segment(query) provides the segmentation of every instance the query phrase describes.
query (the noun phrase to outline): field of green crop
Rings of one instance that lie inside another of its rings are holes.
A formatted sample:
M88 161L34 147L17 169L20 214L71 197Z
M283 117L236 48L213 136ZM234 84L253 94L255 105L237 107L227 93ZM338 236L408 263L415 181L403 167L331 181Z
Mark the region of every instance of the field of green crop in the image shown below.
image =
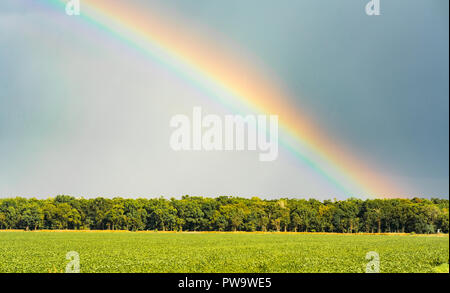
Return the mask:
M80 272L181 272L185 273L200 272L343 272L365 272L367 262L365 258L368 251L375 251L380 255L380 272L433 272L448 271L449 249L449 236L391 235L342 235L263 233L168 233L148 232L144 233L124 232L15 232L0 232L0 272L64 272L67 264L66 253L70 251L77 251L80 257Z

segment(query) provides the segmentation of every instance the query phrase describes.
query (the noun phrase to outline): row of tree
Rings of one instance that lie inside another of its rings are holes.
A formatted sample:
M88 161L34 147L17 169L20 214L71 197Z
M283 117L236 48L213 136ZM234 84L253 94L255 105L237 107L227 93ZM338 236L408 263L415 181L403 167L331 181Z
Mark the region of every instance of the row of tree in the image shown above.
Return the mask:
M166 199L162 198L150 199L97 198L93 199L76 198L64 195L60 195L54 198L41 200L20 198L0 199L0 229L23 229L27 230L44 229L87 229L183 231L284 231L307 232L332 232L349 233L366 232L449 233L449 199L386 199L362 200L353 198L341 201L333 200L320 201L316 200L292 199L263 200L255 197L250 199L231 197L206 198L185 196L180 199Z

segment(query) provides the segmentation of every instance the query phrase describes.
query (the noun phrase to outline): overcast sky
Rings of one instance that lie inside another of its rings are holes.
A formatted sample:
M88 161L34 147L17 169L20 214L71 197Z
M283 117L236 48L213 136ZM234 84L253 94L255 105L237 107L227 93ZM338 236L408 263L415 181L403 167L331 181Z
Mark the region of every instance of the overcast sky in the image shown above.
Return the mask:
M175 114L191 114L193 106L202 106L205 112L224 115L227 110L205 98L207 94L198 90L169 69L151 60L145 60L130 48L102 32L90 32L89 24L82 24L49 6L32 4L32 0L1 0L0 5L0 196L46 197L61 194L90 197L99 196L144 197L194 195L214 196L228 195L270 198L285 197L346 198L349 194L343 194L308 166L301 163L293 163L289 154L281 149L277 160L270 163L259 162L256 152L175 152L169 147L170 119ZM341 142L343 146L400 185L405 195L449 198L449 53L448 40L449 4L448 0L381 0L381 16L366 16L364 9L366 0L284 0L280 1L258 0L172 0L150 1L126 0L127 5L138 5L143 13L157 9L175 12L190 23L200 34L214 34L222 46L237 49L254 60L287 90L293 105L309 113L328 136Z

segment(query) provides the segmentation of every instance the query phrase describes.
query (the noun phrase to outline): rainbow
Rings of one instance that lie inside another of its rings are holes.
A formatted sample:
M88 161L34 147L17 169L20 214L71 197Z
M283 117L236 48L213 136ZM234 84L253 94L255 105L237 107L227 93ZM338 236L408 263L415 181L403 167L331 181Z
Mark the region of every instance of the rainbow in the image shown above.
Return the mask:
M181 77L204 92L212 99L235 113L248 113L248 111L278 115L280 131L280 143L294 157L309 166L331 183L347 196L364 197L385 197L400 196L399 192L387 179L367 167L364 161L356 158L330 139L316 127L312 119L288 102L290 97L267 74L265 75L253 64L220 47L215 46L214 43L190 30L191 24L184 19L179 24L180 18L168 13L157 14L146 11L145 15L135 8L125 5L126 1L90 0L81 0L81 15L77 17L90 24L93 28L108 34L148 57L175 72ZM67 0L42 0L63 13Z

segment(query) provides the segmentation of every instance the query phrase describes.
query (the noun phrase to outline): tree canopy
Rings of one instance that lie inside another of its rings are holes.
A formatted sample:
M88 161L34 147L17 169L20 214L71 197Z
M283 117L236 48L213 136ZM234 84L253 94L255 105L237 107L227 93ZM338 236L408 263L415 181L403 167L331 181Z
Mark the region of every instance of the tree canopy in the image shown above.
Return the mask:
M224 196L213 198L184 196L180 199L153 198L149 199L99 198L87 199L58 194L55 198L45 199L8 198L0 200L0 229L23 229L27 230L46 229L57 229L128 230L132 231L147 230L170 231L276 231L353 233L362 232L379 233L384 232L449 233L449 199L382 199L364 200L352 198L345 200L326 200L322 202L314 199L287 199L265 200L255 197L250 199Z

